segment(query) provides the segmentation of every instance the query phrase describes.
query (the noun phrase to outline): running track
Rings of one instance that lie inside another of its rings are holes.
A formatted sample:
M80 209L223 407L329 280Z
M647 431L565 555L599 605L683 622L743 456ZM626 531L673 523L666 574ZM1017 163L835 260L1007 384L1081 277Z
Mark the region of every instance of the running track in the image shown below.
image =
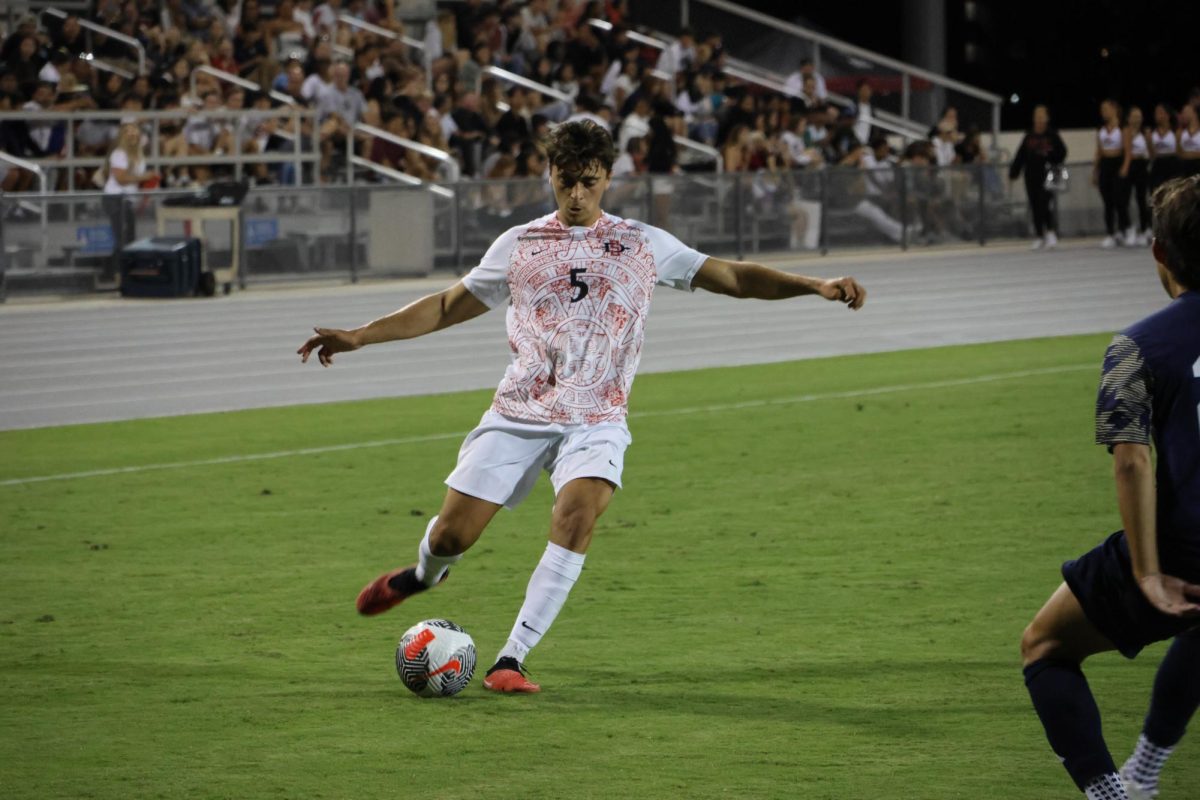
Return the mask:
M340 356L335 367L301 366L294 352L313 326L353 327L450 283L449 277L354 286L257 289L222 298L161 301L108 299L9 303L0 310L0 430L494 387L507 361L503 314L495 311L459 327L408 343L396 343ZM869 288L868 306L858 313L811 298L769 303L657 289L643 353L642 371L664 371L1113 330L1121 328L1166 303L1148 249L1105 251L1080 243L1048 255L1006 245L770 261L776 266L825 277L851 273Z

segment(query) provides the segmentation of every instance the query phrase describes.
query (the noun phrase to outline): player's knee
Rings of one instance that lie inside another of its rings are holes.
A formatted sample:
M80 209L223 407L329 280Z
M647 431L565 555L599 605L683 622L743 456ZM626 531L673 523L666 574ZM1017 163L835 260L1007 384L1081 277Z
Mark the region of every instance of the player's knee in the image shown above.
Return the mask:
M592 508L584 504L572 504L562 508L555 507L553 522L554 533L557 539L570 549L578 551L586 547L590 539L597 515Z
M1020 643L1020 650L1023 667L1042 659L1055 657L1058 650L1058 641L1046 635L1034 621L1024 629Z
M444 516L439 516L429 533L430 550L436 556L442 557L462 554L471 546L478 537L460 521L453 518L448 519Z

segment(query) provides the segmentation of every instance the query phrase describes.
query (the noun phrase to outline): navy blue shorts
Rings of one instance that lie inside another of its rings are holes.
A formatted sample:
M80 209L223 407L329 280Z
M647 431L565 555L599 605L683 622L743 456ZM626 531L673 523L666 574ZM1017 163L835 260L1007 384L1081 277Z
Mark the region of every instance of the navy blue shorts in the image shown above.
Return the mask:
M1173 617L1163 614L1149 603L1134 579L1129 551L1124 531L1118 531L1110 536L1101 544L1079 558L1062 564L1062 573L1067 585L1080 603L1088 619L1125 657L1133 659L1146 645L1171 638L1197 626L1196 620ZM1194 569L1181 571L1179 577L1194 580ZM1175 574L1164 563L1164 573Z

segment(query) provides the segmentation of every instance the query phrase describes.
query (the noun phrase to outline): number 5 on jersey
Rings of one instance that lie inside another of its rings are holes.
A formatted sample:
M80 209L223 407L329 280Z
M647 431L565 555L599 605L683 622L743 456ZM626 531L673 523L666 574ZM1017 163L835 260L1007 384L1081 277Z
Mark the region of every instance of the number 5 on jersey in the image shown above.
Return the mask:
M584 267L570 269L570 283L572 287L576 287L579 291L570 300L571 303L579 302L587 296L589 291L589 285L580 279L580 276L587 271Z

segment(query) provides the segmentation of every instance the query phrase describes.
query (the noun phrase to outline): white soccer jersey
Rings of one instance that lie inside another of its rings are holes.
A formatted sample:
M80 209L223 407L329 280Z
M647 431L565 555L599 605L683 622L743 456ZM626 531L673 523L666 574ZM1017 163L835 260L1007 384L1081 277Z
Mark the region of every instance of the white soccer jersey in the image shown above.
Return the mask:
M691 280L706 258L667 232L643 223L603 214L592 227L565 227L553 213L503 233L463 281L467 289L490 308L508 302L506 317L511 362L497 390L491 409L509 418L563 424L590 424L621 421L626 417L629 392L640 360L646 318L655 284L691 291Z

